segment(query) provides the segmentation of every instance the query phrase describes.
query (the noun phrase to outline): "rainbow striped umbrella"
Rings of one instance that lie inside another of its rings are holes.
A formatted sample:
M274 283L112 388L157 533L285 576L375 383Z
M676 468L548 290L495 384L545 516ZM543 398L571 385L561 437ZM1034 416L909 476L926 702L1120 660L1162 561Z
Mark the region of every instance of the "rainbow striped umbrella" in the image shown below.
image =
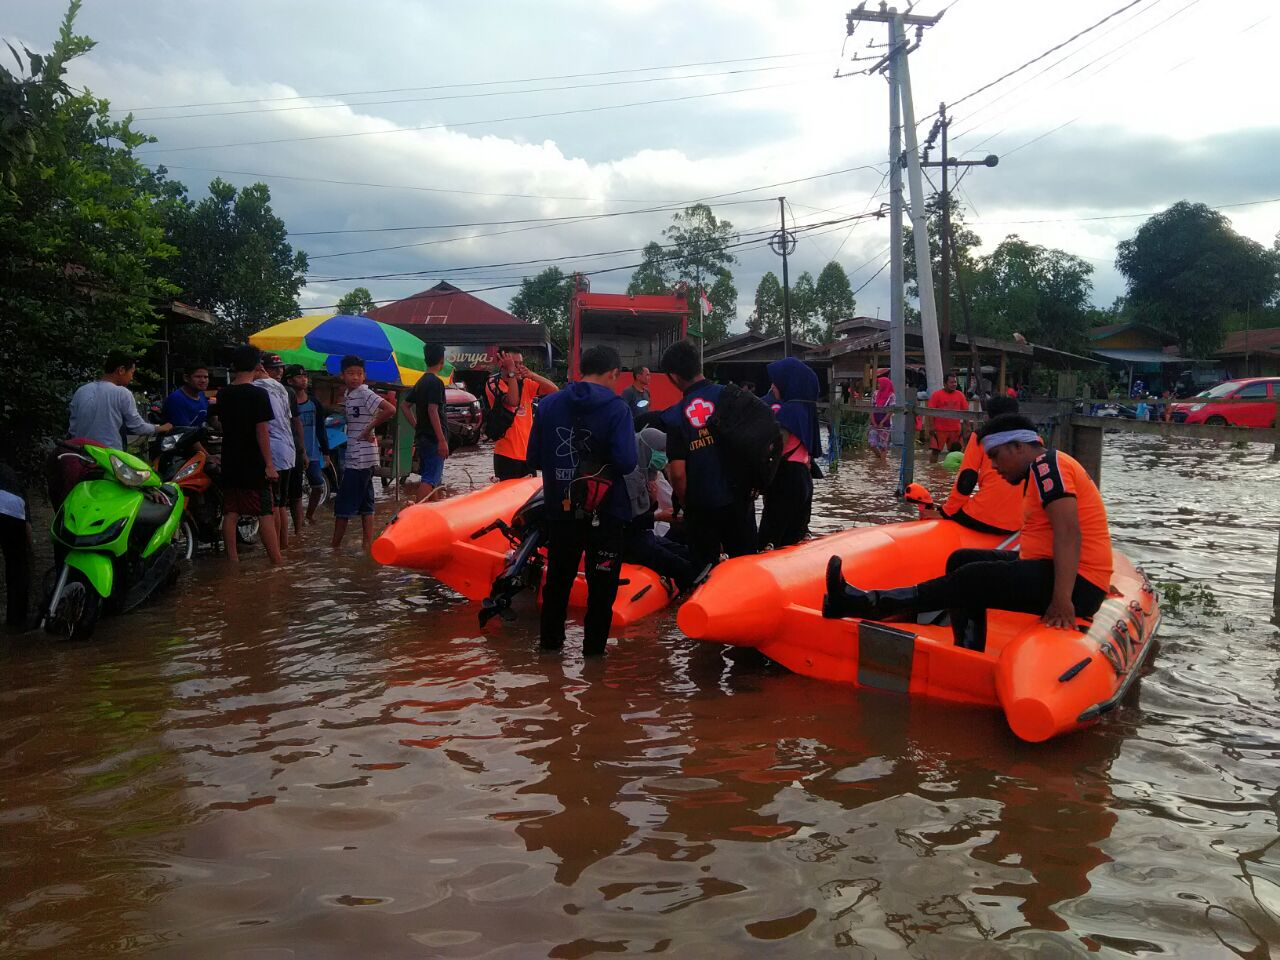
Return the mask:
M314 315L292 319L265 329L250 336L250 342L264 351L278 353L286 364L296 363L311 371L325 371L334 375L340 374L341 359L347 355L357 355L365 361L367 379L376 382L408 386L414 384L425 370L422 341L410 333L363 316L338 315L334 316Z

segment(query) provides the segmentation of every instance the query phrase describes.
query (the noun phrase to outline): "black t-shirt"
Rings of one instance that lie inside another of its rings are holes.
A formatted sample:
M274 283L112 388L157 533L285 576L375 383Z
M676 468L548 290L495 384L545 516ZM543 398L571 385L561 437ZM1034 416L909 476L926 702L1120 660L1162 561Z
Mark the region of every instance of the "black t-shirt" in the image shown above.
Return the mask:
M426 372L413 387L405 399L416 405L417 433L420 446L426 444L435 445L443 438L437 437L429 416L429 409L433 406L437 406L441 427L447 431L445 406L446 400L445 386L440 378L431 372Z
M270 398L266 391L250 383L229 385L219 390L212 413L220 420L223 431L222 462L222 481L225 486L240 489L255 489L266 483L265 463L258 442L256 424L270 422L273 418Z
M668 439L667 454L670 460L684 461L686 465L686 492L684 498L687 507L714 509L725 507L736 499L730 473L707 425L720 400L721 389L719 385L705 379L697 382L685 392L682 399L664 412L663 421Z

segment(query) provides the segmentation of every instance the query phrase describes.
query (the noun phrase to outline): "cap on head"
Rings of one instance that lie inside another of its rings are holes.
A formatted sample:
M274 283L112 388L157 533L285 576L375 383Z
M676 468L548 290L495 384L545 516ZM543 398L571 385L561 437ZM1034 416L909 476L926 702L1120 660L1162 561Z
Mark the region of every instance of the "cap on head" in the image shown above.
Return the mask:
M282 359L277 353L263 353L261 361L264 368L281 368L285 365Z

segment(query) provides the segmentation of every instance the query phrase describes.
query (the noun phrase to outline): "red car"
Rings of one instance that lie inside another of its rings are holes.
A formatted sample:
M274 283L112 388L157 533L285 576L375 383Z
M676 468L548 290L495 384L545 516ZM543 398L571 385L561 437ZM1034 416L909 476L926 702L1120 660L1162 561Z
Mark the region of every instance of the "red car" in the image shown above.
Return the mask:
M1264 428L1275 426L1277 422L1277 405L1280 401L1280 378L1258 378L1254 377L1225 381L1185 401L1172 404L1172 420L1181 423L1224 425Z

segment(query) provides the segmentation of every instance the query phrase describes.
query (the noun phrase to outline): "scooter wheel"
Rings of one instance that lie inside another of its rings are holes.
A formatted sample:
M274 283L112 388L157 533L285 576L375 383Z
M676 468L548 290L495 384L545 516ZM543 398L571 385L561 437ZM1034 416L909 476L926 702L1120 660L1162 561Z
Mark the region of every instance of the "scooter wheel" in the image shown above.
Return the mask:
M102 599L95 588L78 571L72 573L65 586L57 608L46 622L46 632L73 641L85 641L91 637L102 612Z
M189 562L193 559L198 542L198 535L194 522L188 517L184 517L181 522L174 538L173 544L177 548L179 559Z

